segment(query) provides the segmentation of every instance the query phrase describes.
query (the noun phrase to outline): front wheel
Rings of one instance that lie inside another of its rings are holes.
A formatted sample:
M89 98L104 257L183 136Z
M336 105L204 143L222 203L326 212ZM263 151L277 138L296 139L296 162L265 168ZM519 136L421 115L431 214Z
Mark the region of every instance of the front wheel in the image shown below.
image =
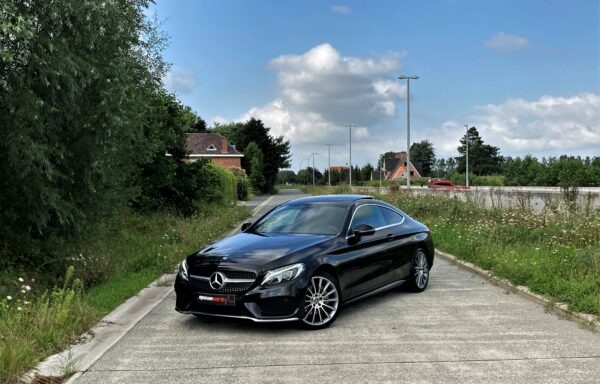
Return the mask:
M327 327L334 321L338 314L341 304L341 297L339 287L336 279L331 275L324 273L316 273L311 279L303 298L300 309L300 322L303 327L309 329L319 329Z
M424 250L420 248L418 248L415 253L413 258L409 283L411 290L415 292L420 292L424 291L427 287L429 279L429 265L426 254Z

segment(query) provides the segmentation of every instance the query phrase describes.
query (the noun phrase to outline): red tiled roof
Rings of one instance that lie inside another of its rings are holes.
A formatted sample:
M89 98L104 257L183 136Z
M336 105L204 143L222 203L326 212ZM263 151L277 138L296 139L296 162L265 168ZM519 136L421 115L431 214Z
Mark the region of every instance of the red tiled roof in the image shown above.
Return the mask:
M191 155L236 155L238 156L242 154L238 151L230 144L226 138L216 133L188 133L186 136L186 146Z

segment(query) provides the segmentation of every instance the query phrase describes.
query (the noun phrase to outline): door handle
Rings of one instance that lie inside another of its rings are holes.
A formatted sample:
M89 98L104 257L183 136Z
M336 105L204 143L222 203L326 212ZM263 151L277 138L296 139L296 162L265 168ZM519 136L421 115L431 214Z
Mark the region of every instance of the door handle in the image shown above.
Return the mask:
M389 234L386 236L386 240L389 241L390 241L394 240L395 236L393 234Z

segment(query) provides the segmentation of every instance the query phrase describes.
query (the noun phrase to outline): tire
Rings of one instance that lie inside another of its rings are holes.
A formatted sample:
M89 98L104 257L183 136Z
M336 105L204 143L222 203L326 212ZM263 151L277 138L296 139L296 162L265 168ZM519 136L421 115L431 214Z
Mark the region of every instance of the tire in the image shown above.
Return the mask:
M323 329L331 325L335 320L340 312L342 300L340 288L336 278L324 272L317 272L311 278L308 286L304 294L299 308L300 318L299 323L303 328L311 330Z
M417 248L414 254L412 262L411 270L409 278L408 285L409 289L414 292L422 292L427 288L430 274L429 265L427 258L427 255L424 249L420 248Z

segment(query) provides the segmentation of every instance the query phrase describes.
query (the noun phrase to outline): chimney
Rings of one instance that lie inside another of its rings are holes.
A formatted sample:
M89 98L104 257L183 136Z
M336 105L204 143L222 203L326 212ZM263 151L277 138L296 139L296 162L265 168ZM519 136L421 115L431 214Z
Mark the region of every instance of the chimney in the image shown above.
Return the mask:
M228 142L226 138L222 138L221 149L221 153L228 153Z

